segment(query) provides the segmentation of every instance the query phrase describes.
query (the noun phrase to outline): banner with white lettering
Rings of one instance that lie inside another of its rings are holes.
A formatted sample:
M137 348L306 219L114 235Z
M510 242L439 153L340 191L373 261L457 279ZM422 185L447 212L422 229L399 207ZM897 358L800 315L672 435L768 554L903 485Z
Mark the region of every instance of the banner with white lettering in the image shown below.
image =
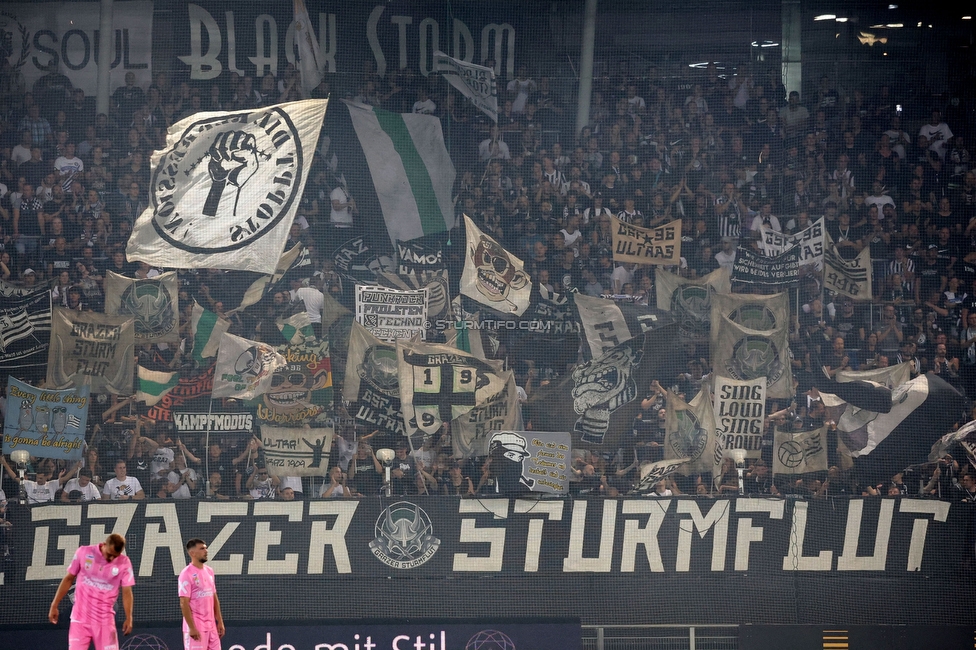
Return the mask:
M784 317L776 318L777 329L767 330L757 330L737 323L728 316L722 315L712 325L715 331L712 336L711 352L713 372L739 381L764 380L770 398L790 398L794 393L792 374L788 319Z
M496 430L517 430L523 427L521 408L513 371L506 371L500 376L504 384L504 389L489 397L466 413L453 421L451 428L451 440L455 458L466 458L485 454L486 441Z
M825 233L824 276L823 284L825 289L845 295L857 300L872 300L872 264L870 254L870 247L865 247L853 260L846 260L838 253L829 233Z
M383 272L395 273L397 267L393 255L384 248L378 246L368 238L363 236L355 236L339 245L333 252L333 261L337 272L353 283L375 284L377 280L378 273Z
M165 147L153 153L151 161L153 176L147 209L137 218L126 248L127 259L170 268L214 268L274 274L302 196L326 110L328 100L304 100L240 111L196 113L169 127Z
M586 338L590 358L598 358L614 347L644 333L657 326L658 312L652 308L589 296L581 293L573 295Z
M827 430L825 426L814 430L798 432L776 429L774 435L773 462L773 474L801 474L824 471L828 470L828 457L826 449Z
M422 341L426 337L428 320L428 295L425 289L405 291L376 286L356 285L356 321L368 329L373 335L382 340L393 341L400 339L409 339L418 335Z
M26 449L34 457L55 458L73 461L81 459L84 444L89 405L89 386L84 386L75 390L54 391L38 389L9 376L7 386L7 394L2 451L6 455L17 449Z
M427 319L431 324L434 330L439 331L447 328L452 317L449 271L443 268L437 270L429 270L403 274L396 274L381 272L377 274L376 284L398 290L427 290Z
M104 279L105 305L105 313L110 315L129 316L134 317L135 337L136 345L153 344L162 342L171 343L179 343L179 313L177 275L175 271L164 273L155 277L143 279L132 279L107 270Z
M208 433L215 435L233 434L243 436L255 433L253 412L248 410L237 410L229 409L219 401L214 401L207 410L177 410L172 413L172 420L175 433L179 436L186 435L196 437Z
M0 369L7 371L17 368L41 368L46 364L51 333L52 308L50 290L42 289L29 291L11 291L11 295L4 295L0 309Z
M434 51L434 69L436 73L443 75L446 80L476 107L497 123L498 119L498 113L497 90L494 69L453 58L440 51Z
M64 102L64 91L73 87L83 89L89 97L96 95L101 5L97 2L63 3L42 3L4 4L0 10L0 39L2 55L7 59L13 72L23 74L27 89L33 89L35 98L43 107L50 97L60 96ZM111 65L109 84L112 90L125 85L125 75L130 72L135 75L135 85L146 89L152 82L153 3L149 1L114 2L112 14Z
M508 376L499 361L485 361L447 345L422 343L398 339L397 344L398 371L401 403L406 434L414 450L421 448L426 438L437 433L443 425L461 417L505 389Z
M715 433L716 429L712 399L707 386L703 385L700 390L690 402L686 402L677 395L668 390L665 425L664 458L670 460L685 459L678 471L685 475L693 475L713 471L714 453L717 442Z
M680 219L652 228L644 228L626 223L615 217L611 216L613 260L619 262L630 262L639 264L672 265L680 263L681 251L681 237L682 223Z
M261 425L261 445L263 449L265 464L271 476L327 476L334 433L333 428L284 428Z
M443 250L449 235L442 231L410 240L396 240L397 264L397 273L403 275L428 271L436 271L444 268Z
M323 425L331 421L334 404L333 380L329 339L324 338L313 341L307 340L303 345L281 345L276 352L284 357L285 363L274 370L269 388L249 403L256 408L256 414L259 424L284 426Z
M344 400L350 403L349 411L355 420L371 430L377 429L382 432L403 435L404 430L400 399L396 345L378 339L359 323L353 322L351 326L342 392Z
M683 470L689 460L688 458L680 458L676 459L642 463L640 467L640 480L634 491L638 493L647 493L653 491L657 483L661 481L677 471Z
M760 226L759 231L760 235L759 244L760 249L766 256L776 257L797 246L799 252L799 266L813 266L818 270L822 269L824 250L824 234L823 219L820 218L807 228L793 234L785 234Z
M553 494L567 494L569 486L569 478L572 473L572 442L570 433L512 430L495 431L485 440L486 446L482 453L490 459L490 470L496 479L496 492L501 495L512 496L522 492L539 492Z
M713 398L716 439L713 461L713 479L718 480L721 476L721 466L725 456L732 450L744 450L747 458L755 459L760 457L764 431L765 405L767 394L765 378L742 381L717 375L714 379L715 385Z
M737 250L732 271L732 281L748 284L759 284L771 287L788 287L796 284L800 277L800 250L795 247L775 257L768 257L757 253L746 247L740 246Z
M48 359L47 386L60 389L89 385L93 394L106 393L128 395L132 394L135 365L134 317L112 316L90 312L80 312L56 307L53 312L53 325Z
M658 271L655 278L657 306L660 310L669 311L678 323L679 332L683 338L698 339L707 338L710 332L711 300L714 295L731 293L730 271L725 268L720 268L695 281L672 273Z

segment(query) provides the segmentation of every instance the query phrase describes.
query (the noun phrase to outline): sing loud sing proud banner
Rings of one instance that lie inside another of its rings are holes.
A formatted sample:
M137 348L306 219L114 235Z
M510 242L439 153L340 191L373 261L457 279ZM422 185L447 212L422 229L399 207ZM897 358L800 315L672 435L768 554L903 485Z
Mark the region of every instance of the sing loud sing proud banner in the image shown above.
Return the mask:
M682 223L680 219L649 229L631 225L611 216L612 230L613 261L641 264L670 265L679 264L681 255L681 235Z
M738 449L746 450L746 458L760 458L764 428L766 389L766 379L761 378L745 381L740 381L715 375L715 388L713 400L717 440L715 447L716 464L720 466L722 457L726 451Z

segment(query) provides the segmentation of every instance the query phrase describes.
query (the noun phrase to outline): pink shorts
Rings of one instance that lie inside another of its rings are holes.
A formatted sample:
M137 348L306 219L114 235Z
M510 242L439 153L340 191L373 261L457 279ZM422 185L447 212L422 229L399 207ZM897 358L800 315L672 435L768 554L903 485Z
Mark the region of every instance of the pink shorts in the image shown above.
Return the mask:
M191 638L188 631L184 629L183 634L184 646L185 650L221 650L220 639L217 629L215 628L204 631L200 631L200 639L198 640Z
M118 650L119 646L117 631L114 620L109 623L96 625L72 621L69 627L69 650L89 650L90 644L94 642L95 650Z

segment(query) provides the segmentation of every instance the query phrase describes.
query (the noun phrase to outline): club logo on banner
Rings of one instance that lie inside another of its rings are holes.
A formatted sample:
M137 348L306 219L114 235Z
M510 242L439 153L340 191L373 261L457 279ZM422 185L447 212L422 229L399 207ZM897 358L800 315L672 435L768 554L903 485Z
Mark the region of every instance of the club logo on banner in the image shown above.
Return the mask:
M531 291L531 285L522 260L514 256L491 237L483 233L466 214L465 216L466 234L466 258L460 284L461 293L475 301L503 313L521 316L529 306Z
M91 393L131 394L135 366L134 321L132 317L114 316L56 308L53 312L53 328L48 360L47 385L59 389L91 385Z
M631 225L611 216L612 230L613 260L620 262L629 262L641 264L674 265L680 263L682 223L680 219L649 229Z
M728 269L720 268L697 280L688 280L672 273L658 272L656 278L657 304L659 308L668 310L677 321L680 335L685 338L699 339L708 337L710 331L711 301L713 294L731 294L730 276Z
M454 421L451 428L451 439L455 457L467 458L476 455L483 455L485 451L485 441L494 431L518 429L522 427L521 412L514 375L513 371L505 371L501 377L505 387L496 394L488 397L481 403Z
M802 474L828 470L828 460L825 446L826 436L826 428L822 427L814 430L798 432L775 430L774 437L773 474Z
M850 297L859 300L870 300L872 296L872 267L869 247L865 247L853 260L846 260L840 256L828 232L825 236L827 245L824 256L824 288Z
M378 339L386 341L394 341L398 339L408 339L418 336L423 340L426 336L428 324L428 294L426 289L404 291L385 287L356 285L356 321L365 327Z
M441 545L441 541L435 537L430 517L420 506L406 501L402 501L393 504L383 510L375 524L375 538L369 543L369 547L375 557L384 564L395 569L411 569L421 566L431 559Z
M380 272L394 273L396 269L396 265L393 259L385 252L372 247L362 235L350 239L339 246L333 253L333 261L338 272L355 283L360 282L371 284L375 283Z
M760 234L759 246L764 255L771 257L777 257L795 247L799 250L800 266L815 266L817 270L822 269L824 252L824 236L823 219L821 218L802 231L792 234L779 233L761 226L759 230Z
M717 440L714 452L714 477L719 478L721 474L720 469L725 454L730 450L745 449L747 458L759 458L761 454L761 445L764 431L765 403L767 394L765 380L761 378L749 381L741 381L715 375L715 392L713 398Z
M119 275L109 270L104 277L105 295L105 314L132 317L134 321L136 345L152 344L161 342L174 343L179 342L179 319L177 273L169 272L153 278L135 280Z
M776 257L768 257L754 252L747 248L740 246L737 250L732 272L732 281L748 284L759 284L775 287L785 287L793 285L799 281L800 273L800 250L795 247Z
M571 466L571 436L567 433L557 433L526 431L497 431L488 438L485 453L490 459L493 474L497 480L498 494L510 496L523 492L567 493Z
M4 422L3 453L8 454L17 449L26 449L32 456L73 460L81 460L89 405L89 388L85 386L77 390L58 391L40 390L9 376L7 387L7 405Z
M343 388L343 398L355 406L354 419L370 427L377 428L384 432L405 435L401 407L396 346L379 340L360 324L353 322L350 334L347 360Z
M285 357L268 344L253 341L227 333L223 333L218 350L212 396L243 399L254 399L266 392L271 386L275 371L284 366L286 362Z
M273 274L305 186L309 167L326 110L327 100L305 100L245 111L196 114L173 125L168 131L166 148L152 156L153 181L150 192L150 207L138 218L126 250L128 259L179 268L222 268Z
M309 423L329 421L333 405L332 374L329 341L324 339L298 346L282 345L276 350L284 357L285 363L274 371L269 388L250 403L256 407L256 415L260 424L300 426Z
M35 366L43 366L47 361L51 332L52 312L50 292L44 289L28 292L13 291L10 295L3 294L3 300L0 306L0 368L7 369Z
M793 395L792 376L788 343L789 330L785 319L777 319L779 329L764 331L756 330L736 324L729 317L721 316L714 322L716 330L712 336L712 364L716 372L740 381L763 379L771 398L787 398Z
M500 362L481 360L471 355L445 345L416 343L399 339L397 343L398 366L401 404L406 432L413 449L419 449L427 437L436 433L445 422L450 422L466 414L489 398L504 390L507 377Z
M711 396L704 386L695 397L688 403L669 391L667 395L667 407L665 425L665 459L687 459L687 463L681 466L681 473L698 473L712 470L715 423Z
M333 428L284 428L261 425L261 443L267 468L272 476L327 476L334 433Z

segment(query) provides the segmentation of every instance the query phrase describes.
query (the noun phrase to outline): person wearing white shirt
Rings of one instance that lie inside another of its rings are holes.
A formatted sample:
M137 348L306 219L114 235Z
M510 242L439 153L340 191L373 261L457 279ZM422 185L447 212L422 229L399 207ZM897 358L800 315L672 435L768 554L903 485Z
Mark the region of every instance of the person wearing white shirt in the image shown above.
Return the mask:
M9 464L5 456L0 456L0 461L11 479L22 486L29 505L54 501L60 482L52 479L54 471L50 461L38 465L34 481L26 479L21 480L19 476Z
M736 258L736 253L737 239L730 237L722 237L722 248L714 257L720 266L727 269L731 272Z
M84 170L84 164L81 159L75 155L75 143L66 143L64 154L56 159L54 165L55 169L59 172L62 181L69 179L73 177Z
M31 159L31 154L32 138L29 129L22 132L22 139L20 143L13 147L11 154L11 159L17 166Z
M330 217L330 224L336 228L350 228L353 224L353 217L356 211L356 205L355 201L344 187L341 185L333 189L330 195L331 206Z
M944 162L949 144L953 137L953 133L947 124L942 121L941 111L937 110L932 110L930 122L922 126L919 131L919 137L925 136L929 143L928 149L937 153Z
M778 233L782 232L781 224L777 217L772 214L772 202L769 200L764 201L759 213L753 218L750 229L757 233L760 227L764 227Z
M324 294L319 290L313 287L307 286L302 286L301 280L293 279L291 294L292 301L301 301L303 304L308 315L309 320L317 337L322 337L322 312L324 304Z
M198 476L196 471L186 466L186 461L184 456L181 454L175 457L173 469L168 474L166 478L166 483L161 487L159 496L163 498L168 494L174 499L189 499L196 492Z
M479 145L479 159L483 162L487 162L490 160L510 160L511 157L508 145L501 139L497 125L493 124L490 128L490 137L482 141Z
M120 460L116 463L115 468L116 476L106 482L102 492L102 500L140 500L145 499L145 494L141 485L137 478L127 475L127 469L125 461Z
M426 89L420 88L417 92L417 101L413 104L412 111L413 113L418 114L433 115L436 109L436 104L428 97Z
M92 471L88 468L82 468L77 478L70 479L65 485L60 498L62 502L66 503L79 501L83 502L96 501L100 499L100 493L98 488L92 481Z

